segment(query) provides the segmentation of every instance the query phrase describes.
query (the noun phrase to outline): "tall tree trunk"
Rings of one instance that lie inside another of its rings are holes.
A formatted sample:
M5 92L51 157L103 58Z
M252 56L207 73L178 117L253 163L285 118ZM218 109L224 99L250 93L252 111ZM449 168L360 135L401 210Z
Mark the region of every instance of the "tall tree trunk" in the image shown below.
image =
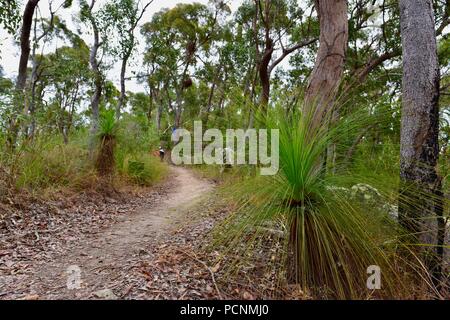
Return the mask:
M272 58L273 50L274 52L274 47L272 39L268 38L266 40L266 45L263 56L259 65L259 74L262 90L260 101L260 105L261 109L264 114L267 112L267 106L269 101L270 95L270 83L269 64Z
M148 109L146 114L147 118L147 119L149 123L150 124L154 107L155 103L154 104L155 98L155 93L154 95L153 90L150 90L149 101Z
M130 38L128 39L129 41L123 55L122 60L120 79L120 85L121 89L118 103L116 107L116 119L119 120L122 107L124 106L126 97L126 87L125 78L127 65L130 58L132 54L135 44L135 39L134 32L139 22L142 18L145 12L150 5L154 0L149 0L142 9L139 15L137 15L137 6L135 11L136 15L136 18L133 23L127 31Z
M31 54L32 64L31 81L31 96L29 105L28 109L24 112L28 112L30 116L30 122L24 129L25 133L27 137L33 139L36 123L35 115L36 103L36 91L39 80L40 74L38 71L40 66L37 57L37 50L39 42L49 34L53 30L54 16L51 6L50 2L50 17L49 24L48 28L45 28L43 32L39 37L37 34L37 30L38 22L37 15L35 15L34 24L33 46Z
M16 88L19 91L23 91L26 85L28 61L30 53L30 36L34 13L39 1L40 0L29 0L26 5L23 15L21 31L20 40L21 53L20 57L18 73Z
M97 133L98 129L99 117L99 107L102 91L102 77L99 64L97 57L98 51L101 45L100 40L99 32L97 23L93 15L93 8L95 4L96 0L92 0L91 4L89 8L88 18L91 24L93 30L94 38L94 42L91 48L90 53L90 65L94 75L94 92L91 98L91 124L90 133L89 152L92 159L95 147L95 137Z
M258 78L258 73L256 69L259 69L258 64L260 63L257 63L257 67L255 69L256 71L254 72L253 79L251 83L251 87L250 94L249 98L251 103L249 113L248 129L250 129L254 127L255 117L255 111L254 107L255 103L256 89Z
M99 47L97 43L91 48L90 63L91 67L94 74L94 92L91 98L91 125L90 134L91 136L90 151L92 154L94 147L94 140L98 130L99 118L99 108L102 91L102 77L99 68L98 62L96 57Z
M162 103L160 103L159 105L158 103L156 118L156 129L158 134L160 133L161 127L162 110Z
M203 123L204 126L207 127L207 125L209 118L209 114L211 110L214 94L216 87L216 77L214 77L213 83L212 83L208 99L207 106L205 113L202 119Z
M126 93L126 85L125 81L126 69L128 61L129 55L126 55L122 61L120 77L120 94L117 106L116 107L116 119L120 119L121 110L125 103Z
M123 106L125 105L126 93L126 82L125 78L127 71L128 60L130 59L131 53L133 49L132 47L131 49L126 52L122 60L122 66L120 70L120 91L119 102L117 103L116 112L116 117L118 121L120 118L120 114L122 111ZM134 39L133 42L134 44Z
M28 112L29 112L31 119L31 121L29 125L26 129L26 135L33 140L35 127L36 122L35 118L36 100L36 92L38 81L38 68L39 66L36 57L35 52L33 52L32 64L31 85L31 96L29 108ZM35 49L32 50L35 51Z
M275 47L273 40L269 37L267 32L266 41L266 45L263 56L259 65L259 76L262 89L262 93L260 99L261 110L262 110L264 114L267 112L267 107L269 102L271 86L270 81L271 75L276 66L281 63L284 59L292 53L299 49L309 45L313 43L318 40L316 38L304 40L288 48L282 48L282 54L271 63L272 58Z
M440 79L435 30L434 12L431 0L400 0L400 16L403 57L403 98L401 132L401 176L402 186L399 210L399 222L413 234L411 239L427 246L416 246L420 252L430 272L434 275L436 280L440 278L445 226L443 218L443 209L441 185L441 180L436 171L439 154L438 134L439 130L439 85Z
M177 89L176 98L176 105L174 109L174 125L176 129L179 129L181 125L181 120L183 104L182 94L183 90L182 88L178 90Z
M184 92L190 85L185 82L187 80L188 72L189 67L192 61L192 57L193 53L188 53L188 58L179 82L179 88L176 89L176 101L175 114L174 125L176 129L180 128L182 119L182 115L184 107L183 104L184 104L183 97Z
M274 50L274 40L270 37L271 25L270 12L272 4L270 0L265 0L264 8L264 12L262 12L261 4L259 1L255 1L255 10L256 10L253 22L253 29L255 33L255 38L256 52L258 57L257 62L257 68L262 91L259 100L259 106L263 115L267 113L267 108L270 96L270 77L269 66ZM257 20L260 19L264 26L264 50L262 54L260 54L259 43L257 36L258 32L257 27L258 29Z
M21 53L19 63L17 80L16 81L16 94L15 105L25 110L27 105L25 91L26 86L28 62L31 50L30 45L30 36L33 20L34 12L40 0L29 0L26 5L23 13L20 40ZM13 115L9 122L9 134L7 140L8 146L10 150L14 150L16 143L20 124L16 115Z
M319 48L317 53L315 65L311 75L305 95L305 113L312 117L312 122L313 126L319 126L321 122L326 115L331 115L334 100L343 75L344 63L348 40L348 25L347 10L348 6L346 0L337 0L333 1L325 0L315 0L315 4L319 19L320 27Z

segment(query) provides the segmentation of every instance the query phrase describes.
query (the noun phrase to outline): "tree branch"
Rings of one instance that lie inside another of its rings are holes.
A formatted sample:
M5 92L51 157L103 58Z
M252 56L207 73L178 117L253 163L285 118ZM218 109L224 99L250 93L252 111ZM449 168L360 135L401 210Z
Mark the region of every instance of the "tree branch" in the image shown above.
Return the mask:
M282 55L275 60L271 65L268 70L269 74L271 74L271 73L276 66L284 60L288 55L297 50L301 48L309 45L317 41L318 39L319 38L315 38L311 39L305 40L294 45L286 49L283 49Z

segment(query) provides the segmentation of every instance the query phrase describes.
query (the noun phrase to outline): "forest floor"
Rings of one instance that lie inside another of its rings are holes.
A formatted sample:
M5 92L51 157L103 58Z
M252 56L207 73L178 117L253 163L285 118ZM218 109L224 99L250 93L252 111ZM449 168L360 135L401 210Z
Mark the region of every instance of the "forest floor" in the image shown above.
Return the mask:
M220 266L199 258L197 249L210 229L227 214L225 209L216 208L214 197L215 184L197 177L192 171L178 167L171 167L169 177L163 183L140 194L122 193L115 198L86 193L77 194L70 197L61 197L54 201L33 201L28 204L11 201L9 207L17 208L1 217L0 234L0 299L202 299L237 298L252 299L256 297L246 289L228 286L227 293L221 292L214 276ZM77 286L77 279L81 279Z
M275 239L266 239L271 242L262 250L255 248L252 253L253 259L238 262L244 267L232 276L226 264L233 259L230 252L224 261L215 248L207 247L211 242L211 231L233 212L231 205L222 199L216 183L198 176L194 171L184 168L171 166L169 175L162 183L149 188L123 189L108 195L101 191L87 190L80 192L56 193L50 197L43 195L38 196L14 194L0 200L0 299L42 300L47 299L176 299L311 299L310 295L297 288L278 283L276 273L277 246L272 243ZM241 245L247 244L244 236Z

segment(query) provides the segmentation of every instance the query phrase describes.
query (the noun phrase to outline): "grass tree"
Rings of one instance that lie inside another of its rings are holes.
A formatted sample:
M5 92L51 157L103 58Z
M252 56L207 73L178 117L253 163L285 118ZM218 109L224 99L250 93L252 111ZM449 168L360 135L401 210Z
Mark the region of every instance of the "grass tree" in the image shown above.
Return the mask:
M331 298L366 298L373 293L366 288L367 268L373 265L379 266L383 272L383 291L378 292L380 296L393 297L402 291L403 285L397 270L396 235L397 230L395 220L390 216L386 205L395 201L390 195L395 186L381 183L385 178L378 176L375 180L370 177L345 171L340 174L328 175L322 163L322 156L330 143L338 143L350 134L356 135L362 127L367 126L367 116L361 114L350 116L340 121L311 129L311 122L315 120L313 114L300 113L300 107L292 107L293 113L287 116L278 110L264 120L268 128L279 129L279 148L280 172L274 176L252 178L233 185L226 193L236 207L235 213L228 218L216 234L218 247L223 249L224 257L237 256L236 263L231 263L232 267L245 265L242 261L254 257L254 253L269 248L279 253L275 256L276 274L281 283L300 286L304 293ZM370 180L370 186L377 181L380 199L374 203L363 200L353 198L351 187Z
M117 41L110 41L107 45L113 56L119 58L121 62L120 83L120 94L118 102L116 106L116 116L119 120L121 111L125 103L126 95L126 73L129 61L137 44L137 40L135 36L135 31L144 14L153 1L153 0L147 2L132 0L121 0L117 1L111 1L104 6L101 13L103 24L108 25L108 29L116 36Z
M114 153L117 140L117 124L113 110L109 110L104 112L103 112L100 118L98 135L99 141L99 148L96 161L96 169L100 176L110 179L114 173L115 163L115 158Z
M196 73L200 69L199 65L206 65L201 56L209 57L210 47L218 35L218 11L223 10L222 5L214 11L207 6L199 3L185 4L181 3L170 9L164 9L153 16L152 20L142 26L142 33L145 37L148 45L145 55L145 63L152 68L152 79L165 79L163 86L166 89L170 107L174 115L174 127L179 128L182 124L182 117L185 107L186 96L191 88L195 86L193 79ZM171 101L174 94L174 103Z

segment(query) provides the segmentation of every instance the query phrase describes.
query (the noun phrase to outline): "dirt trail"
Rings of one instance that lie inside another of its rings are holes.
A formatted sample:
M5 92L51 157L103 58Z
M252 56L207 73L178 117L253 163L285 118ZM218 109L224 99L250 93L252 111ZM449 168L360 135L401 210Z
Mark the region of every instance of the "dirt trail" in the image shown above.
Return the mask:
M127 271L133 267L132 260L147 253L143 248L151 244L158 245L158 239L167 236L189 218L188 209L197 203L212 190L213 184L194 176L189 170L178 167L171 167L172 188L164 198L160 199L149 208L141 208L134 213L131 213L110 228L96 234L88 239L81 239L75 247L49 265L46 265L34 275L39 279L35 283L39 286L34 290L40 293L40 298L56 299L87 298L113 298L111 287L116 280L127 275ZM73 279L77 279L77 269L81 270L81 288L73 290L67 289L69 267L75 272Z

